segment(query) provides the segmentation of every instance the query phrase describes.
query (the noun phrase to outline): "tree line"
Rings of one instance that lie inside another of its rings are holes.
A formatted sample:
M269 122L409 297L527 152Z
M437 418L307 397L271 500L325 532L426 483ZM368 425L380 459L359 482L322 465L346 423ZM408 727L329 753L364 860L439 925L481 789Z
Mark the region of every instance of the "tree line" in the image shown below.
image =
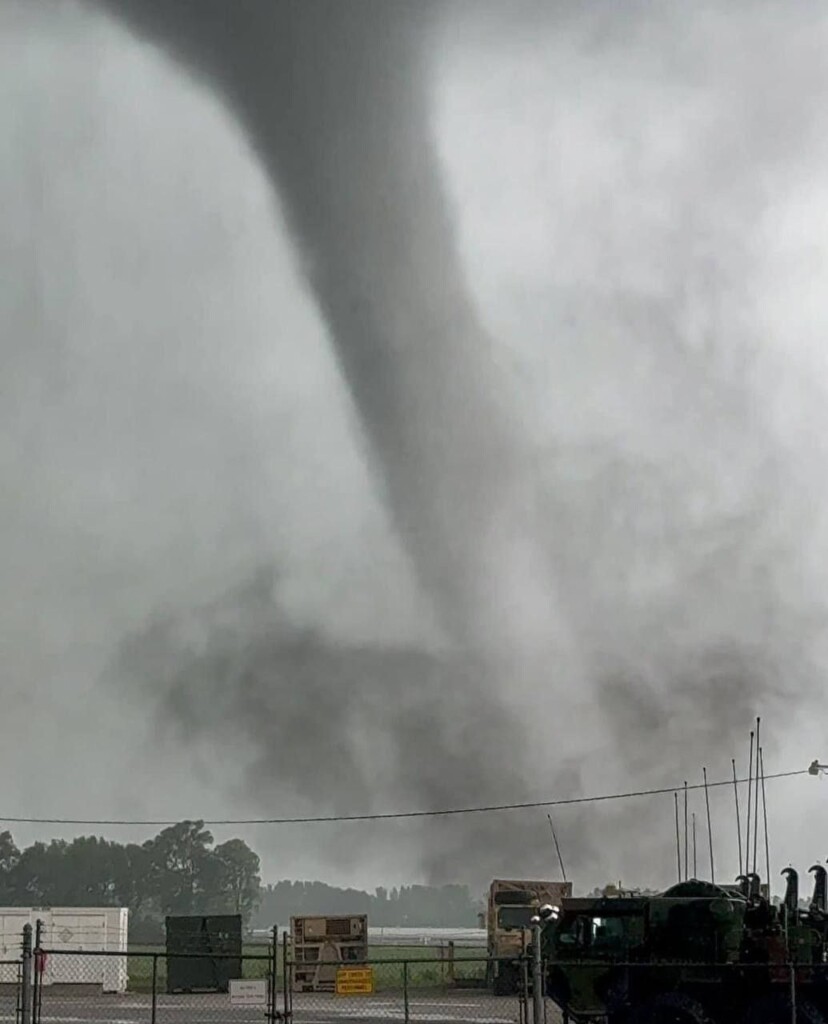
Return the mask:
M261 885L259 858L243 840L235 838L214 846L214 838L202 821L184 821L166 828L144 843L121 843L92 836L35 843L20 851L9 831L0 833L0 905L46 907L119 906L130 910L130 936L133 941L157 941L163 934L163 918L168 915L239 913L248 923L258 902Z
M130 937L133 942L157 942L163 938L165 916L200 914L241 914L247 927L260 928L289 924L291 916L305 914L367 914L372 925L387 926L475 927L480 906L460 884L437 887L415 885L389 889L377 888L374 893L334 887L321 882L281 881L274 885L261 886L259 856L242 840L235 837L217 845L202 820L178 822L142 843L123 843L94 836L35 843L19 850L10 831L0 832L0 906L68 907L111 906L126 907L130 913Z
M266 927L274 923L288 924L291 916L307 914L367 914L372 926L442 927L477 927L478 913L484 909L484 903L473 899L465 885L448 885L437 887L414 885L389 889L377 888L373 894L361 890L334 887L321 882L292 882L286 880L263 888L254 920L257 927Z

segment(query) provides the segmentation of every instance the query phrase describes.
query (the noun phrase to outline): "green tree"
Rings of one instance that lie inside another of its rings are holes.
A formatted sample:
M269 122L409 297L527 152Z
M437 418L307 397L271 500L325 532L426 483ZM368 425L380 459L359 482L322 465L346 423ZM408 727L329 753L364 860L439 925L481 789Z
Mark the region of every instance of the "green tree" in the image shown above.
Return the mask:
M192 821L186 820L164 829L153 839L143 845L149 856L148 880L150 893L162 915L187 915L198 913L206 901L205 884L209 882L211 848L214 836L204 827L203 820Z
M12 901L14 893L14 872L20 858L20 852L14 841L11 832L3 831L0 835L0 900L6 904Z
M116 887L115 882L116 862L122 849L120 844L93 836L77 838L54 853L55 863L55 902L68 906L109 906L116 903Z
M139 918L153 911L152 886L152 861L150 851L144 846L133 843L113 848L112 865L113 896L115 905L128 908L133 918Z
M259 901L261 883L259 857L242 839L233 838L217 846L211 854L211 882L212 896L215 904L225 911L241 914L245 922L248 922Z
M62 883L62 863L66 845L65 841L54 840L48 844L36 842L22 851L12 874L13 900L14 905L47 906L61 905Z

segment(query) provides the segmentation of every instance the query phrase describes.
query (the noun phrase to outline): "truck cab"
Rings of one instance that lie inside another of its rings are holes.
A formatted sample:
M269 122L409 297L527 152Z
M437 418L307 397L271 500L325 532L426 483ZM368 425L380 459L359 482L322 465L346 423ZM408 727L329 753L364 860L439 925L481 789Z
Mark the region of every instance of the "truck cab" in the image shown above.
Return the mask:
M531 921L543 904L550 903L557 905L565 896L571 895L571 883L542 881L496 879L491 883L486 917L489 964L489 981L496 995L516 994L522 986L521 961L531 940Z

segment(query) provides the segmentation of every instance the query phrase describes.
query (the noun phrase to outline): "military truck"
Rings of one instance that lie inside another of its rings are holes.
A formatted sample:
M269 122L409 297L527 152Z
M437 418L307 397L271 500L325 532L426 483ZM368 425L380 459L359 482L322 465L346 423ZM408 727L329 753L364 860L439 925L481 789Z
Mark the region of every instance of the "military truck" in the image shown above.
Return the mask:
M796 872L787 868L788 890L781 907L774 907L765 896L757 875L739 878L735 886L719 886L696 879L681 883L654 897L564 899L558 912L551 914L543 930L541 951L545 961L547 993L569 1019L579 1022L606 1021L610 1024L794 1024L825 1024L828 1020L828 965L826 961L827 919L825 869L815 864L816 885L809 909L802 911L798 905Z
M565 897L572 894L572 883L564 882L494 879L490 885L486 917L489 966L488 977L489 985L497 996L517 993L522 983L521 959L531 939L531 920L541 906L548 903L556 905Z

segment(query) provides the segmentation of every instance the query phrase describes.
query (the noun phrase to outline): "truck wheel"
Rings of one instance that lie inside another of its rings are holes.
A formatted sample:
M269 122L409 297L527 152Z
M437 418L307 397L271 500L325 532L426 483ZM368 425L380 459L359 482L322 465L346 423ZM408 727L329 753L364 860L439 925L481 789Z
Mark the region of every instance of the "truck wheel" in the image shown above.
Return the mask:
M748 1009L742 1020L742 1024L791 1024L791 1003L789 998L781 994L775 994L756 1001ZM826 1024L826 1019L822 1013L809 1002L797 1000L796 1013L796 1024Z
M701 1003L691 997L677 992L669 992L660 994L633 1008L626 1018L627 1024L713 1024Z

